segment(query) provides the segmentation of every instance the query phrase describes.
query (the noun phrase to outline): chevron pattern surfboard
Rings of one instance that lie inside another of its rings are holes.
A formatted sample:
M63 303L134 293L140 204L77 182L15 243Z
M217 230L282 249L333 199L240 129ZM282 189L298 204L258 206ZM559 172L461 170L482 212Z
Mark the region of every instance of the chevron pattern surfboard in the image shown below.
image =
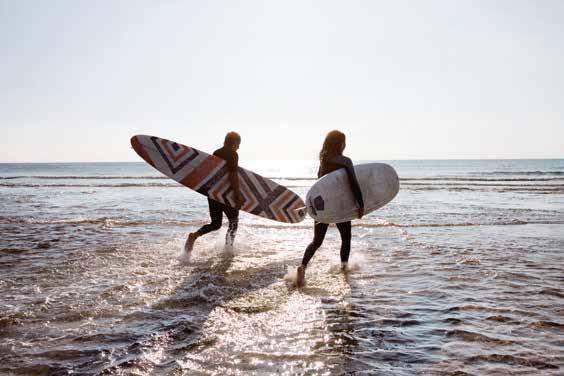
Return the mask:
M131 144L134 150L148 163L167 176L185 186L214 200L234 207L233 193L229 180L229 175L225 160L196 149L168 140L152 136L142 135L136 135L131 138ZM295 223L302 221L306 216L305 205L299 196L287 188L257 174L240 167L238 171L241 194L244 200L241 210L249 213L280 222Z

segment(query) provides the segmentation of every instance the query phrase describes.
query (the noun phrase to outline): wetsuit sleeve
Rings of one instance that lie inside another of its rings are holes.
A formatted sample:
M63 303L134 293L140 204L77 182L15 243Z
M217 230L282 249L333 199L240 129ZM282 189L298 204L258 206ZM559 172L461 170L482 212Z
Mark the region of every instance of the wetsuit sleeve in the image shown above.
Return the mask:
M359 185L354 169L352 162L349 158L339 156L332 161L343 166L346 170L349 179L349 183L353 194L360 208L364 208L364 204L362 192Z

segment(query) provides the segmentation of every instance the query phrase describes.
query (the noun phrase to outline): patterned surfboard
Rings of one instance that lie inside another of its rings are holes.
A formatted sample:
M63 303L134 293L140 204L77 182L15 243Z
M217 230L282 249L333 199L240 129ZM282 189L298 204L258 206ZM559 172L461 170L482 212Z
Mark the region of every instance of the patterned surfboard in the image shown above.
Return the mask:
M225 160L190 147L158 137L143 135L136 135L131 138L131 144L134 150L148 163L167 176L185 186L214 200L234 207L233 191L229 179L229 175ZM241 194L244 200L241 210L259 216L281 222L290 223L296 223L304 220L306 213L304 201L298 195L287 188L257 174L240 167L238 171Z

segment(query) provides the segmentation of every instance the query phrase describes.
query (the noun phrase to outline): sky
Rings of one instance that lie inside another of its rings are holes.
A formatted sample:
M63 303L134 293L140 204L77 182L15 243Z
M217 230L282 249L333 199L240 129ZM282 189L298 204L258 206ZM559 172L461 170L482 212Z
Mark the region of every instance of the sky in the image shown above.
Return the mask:
M147 134L169 139L210 152L221 145L226 131L237 130L242 136L240 159L315 159L327 131L338 128L348 136L346 154L357 160L495 158L564 158L564 1L425 1L287 0L163 1L0 0L0 162L113 161L140 161L128 142L133 134Z

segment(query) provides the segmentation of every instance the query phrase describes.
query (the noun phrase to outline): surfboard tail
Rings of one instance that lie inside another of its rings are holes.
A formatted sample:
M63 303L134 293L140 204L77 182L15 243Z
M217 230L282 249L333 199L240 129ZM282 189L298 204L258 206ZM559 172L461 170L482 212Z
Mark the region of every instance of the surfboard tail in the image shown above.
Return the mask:
M305 218L307 214L307 208L306 206L302 206L302 207L295 208L294 210L300 219L300 221L304 219L306 219Z

